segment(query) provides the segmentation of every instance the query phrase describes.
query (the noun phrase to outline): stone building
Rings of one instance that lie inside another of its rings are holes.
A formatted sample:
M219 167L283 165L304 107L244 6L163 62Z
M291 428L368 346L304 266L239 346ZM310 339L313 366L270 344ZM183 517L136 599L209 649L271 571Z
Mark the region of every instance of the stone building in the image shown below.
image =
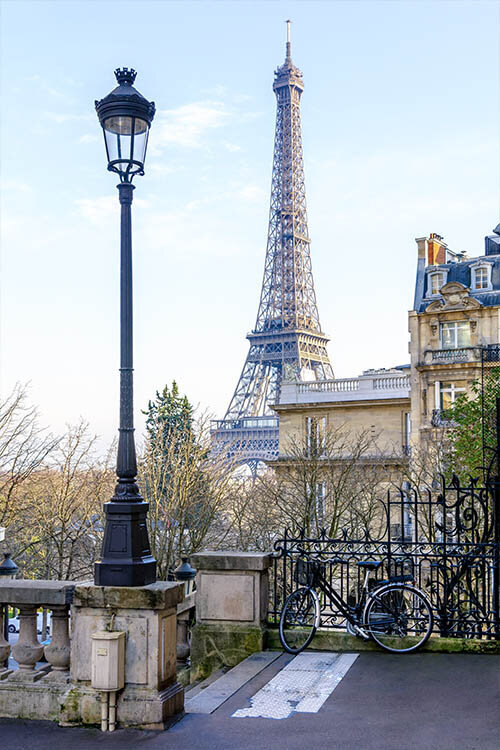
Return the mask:
M409 365L399 368L387 370L367 370L360 377L319 381L282 383L280 402L273 407L279 416L279 439L280 451L278 463L284 464L287 454L287 445L303 443L306 448L313 443L321 443L324 434L343 425L354 436L362 433L372 435L373 445L364 453L363 462L374 463L384 460L396 465L407 458L410 434L410 386Z
M435 428L446 426L446 413L459 394L468 390L472 382L481 376L481 348L498 345L500 338L500 224L491 236L486 236L484 254L471 258L462 253L453 252L438 234L417 239L418 257L413 309L409 312L410 364L387 370L367 370L358 378L282 383L280 402L273 407L279 416L279 459L271 464L278 468L287 464L290 443L302 440L306 448L312 439L321 441L321 434L330 427L343 424L352 432L371 431L374 437L372 450L366 453L364 461L368 463L384 463L400 469L407 464L410 446L421 446L423 441L434 434Z
M462 253L457 254L450 250L439 235L432 234L427 238L417 238L418 257L414 304L409 316L411 374L411 410L412 442L416 447L433 435L433 429L447 425L447 412L460 394L468 391L473 381L481 378L481 353L484 348L498 345L500 338L500 224L491 236L485 238L484 254L471 258Z

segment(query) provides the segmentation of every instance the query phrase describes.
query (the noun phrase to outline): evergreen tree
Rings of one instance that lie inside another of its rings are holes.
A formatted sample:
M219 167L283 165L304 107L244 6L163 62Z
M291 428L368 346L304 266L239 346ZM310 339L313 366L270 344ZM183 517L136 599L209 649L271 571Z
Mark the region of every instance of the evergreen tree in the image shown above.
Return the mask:
M193 429L193 414L194 410L186 395L181 396L175 379L170 390L167 384L161 393L157 390L155 401L149 401L147 410L142 412L146 415L146 428L149 445L163 444L164 449L168 442L181 443L190 437Z
M146 439L143 452L139 462L139 475L144 494L150 505L148 517L149 534L160 577L171 577L173 569L182 555L197 549L209 531L220 501L220 489L216 486L220 476L220 468L216 471L210 456L210 436L205 420L200 421L187 397L180 394L178 384L174 380L170 389L167 384L161 392L157 391L155 399L149 401L147 410L143 412L146 416Z

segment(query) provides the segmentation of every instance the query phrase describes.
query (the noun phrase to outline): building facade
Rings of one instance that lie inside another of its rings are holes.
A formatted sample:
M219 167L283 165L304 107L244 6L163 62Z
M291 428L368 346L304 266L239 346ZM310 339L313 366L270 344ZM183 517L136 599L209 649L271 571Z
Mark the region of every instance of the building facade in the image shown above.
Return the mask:
M452 252L438 235L417 239L418 260L414 304L409 316L411 374L411 403L412 445L421 446L433 435L433 429L447 426L447 413L459 395L470 391L472 382L481 378L482 351L498 345L500 339L500 224L493 234L485 238L484 254L472 258Z
M387 463L400 468L407 466L411 447L416 450L436 435L436 430L447 426L447 411L461 393L468 392L473 381L481 378L482 351L500 343L500 225L485 240L484 253L472 258L449 249L441 236L435 234L417 239L417 270L413 309L409 312L410 364L389 370L367 370L358 378L283 383L279 402L273 407L279 417L279 460L271 464L278 467L286 463L290 445L302 440L306 450L312 435L320 436L322 431L344 425L351 433L372 432L374 443L363 459L368 463Z

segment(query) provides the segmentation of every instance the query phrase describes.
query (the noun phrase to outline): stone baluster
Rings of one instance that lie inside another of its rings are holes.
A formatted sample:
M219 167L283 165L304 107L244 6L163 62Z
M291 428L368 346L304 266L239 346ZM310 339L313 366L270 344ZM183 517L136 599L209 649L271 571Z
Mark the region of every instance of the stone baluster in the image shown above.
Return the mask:
M67 604L60 606L52 606L51 629L51 643L44 648L45 657L52 668L52 670L45 679L53 682L64 683L69 681L70 648L69 627L69 613Z
M35 682L45 675L45 671L35 671L35 664L40 660L43 654L43 647L39 642L37 638L37 607L34 605L20 605L20 626L19 639L12 649L12 655L19 665L19 669L9 676L9 680L13 680L29 682Z
M189 610L177 615L177 637L176 650L177 662L181 664L185 664L190 656L190 644L188 638L190 619L190 611Z
M10 675L12 671L4 666L4 662L8 659L10 652L10 646L4 635L4 619L7 615L8 608L0 606L0 680L6 679Z

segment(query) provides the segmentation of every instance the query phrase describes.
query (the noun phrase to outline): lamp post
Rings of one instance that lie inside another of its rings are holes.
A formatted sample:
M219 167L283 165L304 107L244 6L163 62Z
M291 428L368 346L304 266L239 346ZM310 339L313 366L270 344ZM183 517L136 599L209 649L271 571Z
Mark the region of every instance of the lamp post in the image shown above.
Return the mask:
M131 209L134 186L132 182L134 175L143 175L149 129L155 113L155 105L144 98L133 86L137 73L132 69L122 68L115 71L118 86L103 99L95 103L97 114L103 130L109 169L120 176L118 187L121 210L120 352L120 421L116 472L118 479L112 500L104 505L105 525L101 560L95 564L94 579L96 586L142 586L156 581L156 562L152 556L147 532L146 519L149 504L143 501L136 481L137 467L133 420L133 325Z

